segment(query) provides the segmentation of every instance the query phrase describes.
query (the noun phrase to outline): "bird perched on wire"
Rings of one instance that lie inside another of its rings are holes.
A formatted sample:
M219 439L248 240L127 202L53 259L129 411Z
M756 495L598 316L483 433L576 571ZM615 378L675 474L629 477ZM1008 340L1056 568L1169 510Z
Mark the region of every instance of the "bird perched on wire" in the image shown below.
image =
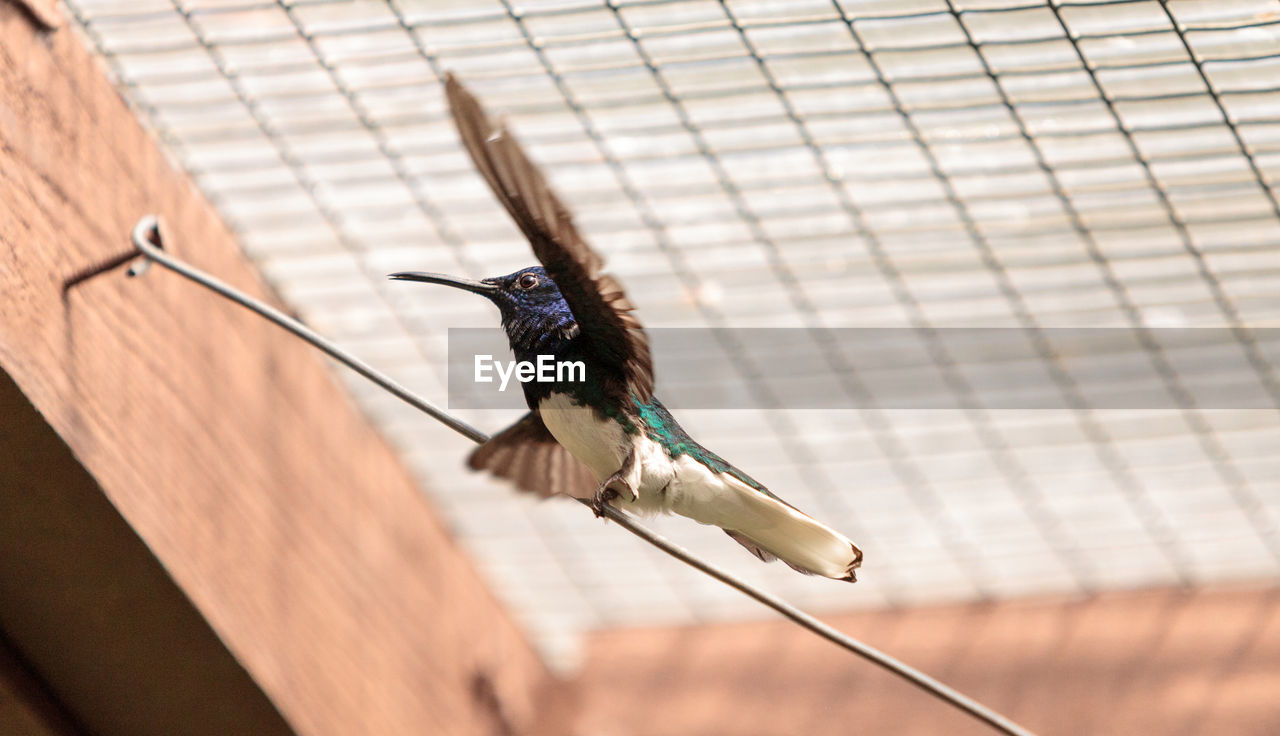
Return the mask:
M482 295L497 305L510 346L518 361L536 362L539 355L551 355L557 361L579 361L586 367L584 380L522 383L530 413L473 451L468 465L513 482L518 488L546 496L559 493L590 500L599 515L605 503L634 512L673 512L704 524L717 526L763 561L779 559L798 571L853 582L863 554L849 539L782 500L758 482L690 438L654 394L654 372L647 337L618 281L601 272L603 261L578 232L569 213L505 127L494 126L476 99L450 74L445 85L450 108L462 140L476 167L528 240L540 264L505 276L475 280L425 272L400 272L390 278L447 285Z

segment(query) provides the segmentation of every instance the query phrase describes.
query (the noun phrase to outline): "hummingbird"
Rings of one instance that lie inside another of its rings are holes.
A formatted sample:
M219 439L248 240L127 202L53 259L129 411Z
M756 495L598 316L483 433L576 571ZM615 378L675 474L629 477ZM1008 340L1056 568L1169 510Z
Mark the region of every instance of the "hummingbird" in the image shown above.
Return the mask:
M590 501L598 516L606 505L637 514L674 513L721 529L763 562L778 559L803 573L853 582L863 554L847 537L789 505L766 487L691 438L654 394L654 370L647 336L618 280L602 272L603 260L576 228L570 214L504 124L495 126L475 97L450 73L444 83L452 116L464 145L481 175L530 243L539 264L507 275L477 280L427 272L391 273L391 279L439 284L482 295L497 306L509 345L517 360L534 362L540 354L562 361L581 361L586 368L584 380L521 383L530 412L480 446L469 457L468 466L513 483L518 489L543 495L564 494Z

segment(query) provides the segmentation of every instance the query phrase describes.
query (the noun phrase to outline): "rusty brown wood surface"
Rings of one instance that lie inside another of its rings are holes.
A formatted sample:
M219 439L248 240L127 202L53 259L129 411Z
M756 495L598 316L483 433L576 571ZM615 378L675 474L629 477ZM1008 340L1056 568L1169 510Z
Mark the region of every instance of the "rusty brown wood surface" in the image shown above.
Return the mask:
M304 734L492 733L495 728L533 729L544 692L556 687L525 639L485 586L387 444L356 411L318 354L268 324L162 270L131 281L117 271L62 293L61 284L81 268L126 250L129 228L146 212L162 216L182 258L255 295L271 296L213 210L142 129L76 35L65 29L41 33L14 4L0 4L0 361L295 729Z
M61 715L79 731L100 736L222 736L229 733L250 733L260 736L294 736L278 712L227 649L66 445L4 371L0 371L0 646L0 660L8 653L8 668L0 664L0 676L19 702L46 706L31 714L53 728ZM20 733L24 725L13 721L14 710L0 707L0 734Z
M64 21L61 11L56 0L0 0L0 2L6 2L16 5L27 14L29 20L35 25L37 30L46 31L52 31L62 26Z
M1271 587L1196 591L1159 590L1101 595L1087 601L1033 600L878 611L830 618L832 624L918 667L1009 716L1042 736L1157 734L1259 736L1280 733L1280 591ZM580 679L581 732L629 736L832 736L858 733L930 736L936 734L983 736L991 730L900 681L782 621L700 627L613 631L595 635L589 647L588 663Z
M76 724L53 694L12 648L8 641L0 640L0 732L9 736L86 736L85 731Z

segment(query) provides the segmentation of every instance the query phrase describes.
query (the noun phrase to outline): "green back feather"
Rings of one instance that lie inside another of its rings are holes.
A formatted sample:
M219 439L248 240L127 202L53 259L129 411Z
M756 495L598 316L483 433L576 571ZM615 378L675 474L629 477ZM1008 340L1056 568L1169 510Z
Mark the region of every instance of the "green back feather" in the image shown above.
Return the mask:
M758 482L694 440L687 434L661 402L654 398L648 403L635 403L646 436L660 445L674 459L682 455L687 455L716 472L730 475L758 491L785 504L786 502L779 498Z

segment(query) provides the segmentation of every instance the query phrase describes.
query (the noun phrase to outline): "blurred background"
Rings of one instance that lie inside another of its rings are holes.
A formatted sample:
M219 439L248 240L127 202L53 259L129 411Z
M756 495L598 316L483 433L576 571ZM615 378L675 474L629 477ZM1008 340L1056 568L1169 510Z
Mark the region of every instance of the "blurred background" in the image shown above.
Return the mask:
M918 666L1044 733L1274 733L1280 726L1280 620L1275 597L1280 561L1280 333L1280 231L1280 1L761 1L69 0L25 3L4 32L38 34L6 56L11 80L6 146L33 145L42 109L86 104L88 81L50 92L48 77L104 74L128 105L110 121L92 110L49 129L79 146L118 148L101 165L58 169L96 192L139 159L178 170L168 185L137 175L135 209L115 208L59 274L124 248L127 229L145 211L161 212L179 256L231 263L315 329L432 400L448 397L448 328L495 325L489 303L447 290L386 281L391 271L422 269L483 278L531 265L532 255L457 143L440 80L450 70L517 133L651 327L797 328L808 344L814 392L838 392L831 410L795 408L769 357L729 339L715 344L716 380L739 387L740 408L674 410L692 435L793 503L856 539L867 559L852 587L757 563L723 534L676 517L649 522L673 541ZM935 733L982 729L860 662L775 620L753 602L566 502L533 500L463 467L470 443L345 370L329 367L344 389L303 391L260 416L229 396L267 401L304 368L328 380L318 359L213 371L224 350L259 355L291 337L239 327L249 320L164 274L146 277L193 320L165 351L198 355L190 373L167 378L200 399L172 429L209 448L204 410L263 425L261 437L219 445L226 456L271 450L258 479L278 505L262 527L284 548L314 532L283 501L325 506L333 496L293 489L296 478L271 463L314 463L352 476L336 493L378 497L377 478L344 437L308 438L336 402L395 450L377 462L408 469L442 535L478 580L468 599L425 596L420 625L478 607L510 620L511 648L531 647L520 667L559 687L554 698L498 675L458 675L480 715L412 701L433 675L362 667L360 638L316 680L303 640L287 656L271 646L301 606L324 618L325 596L264 588L228 604L218 575L273 565L272 544L234 554L242 520L201 536L176 534L148 496L124 504L88 460L89 471L297 733L419 732L629 734ZM945 394L935 407L878 406L862 378L876 359L821 340L831 328L913 328L921 363ZM359 591L352 628L411 577L441 575L388 534L385 516L344 534L359 554L310 565ZM1060 408L993 408L985 399L982 357L942 338L959 328L1019 328L1025 354ZM1140 343L1141 386L1158 400L1130 408L1087 392L1110 377L1046 338L1059 328L1154 332ZM25 348L12 336L0 361L81 461L108 431L49 408L67 399L65 380L23 377ZM375 728L355 701L351 731L305 712L351 682L416 703ZM1212 328L1230 352L1217 381L1251 386L1257 406L1214 404L1215 363L1159 331ZM47 317L52 373L98 333ZM29 61L47 33L87 49L98 69L56 45L46 66ZM691 375L684 356L656 353L657 372L673 392ZM520 411L458 409L460 417L492 433ZM192 348L201 319L226 311L226 340ZM127 316L154 287L110 286ZM272 630L240 632L263 613L257 595L273 596ZM121 146L133 116L157 143ZM199 521L226 489L175 515ZM426 646L417 665L452 656ZM141 423L118 405L100 415ZM92 380L118 379L105 359ZM484 635L455 630L454 647ZM414 623L385 624L412 639Z

